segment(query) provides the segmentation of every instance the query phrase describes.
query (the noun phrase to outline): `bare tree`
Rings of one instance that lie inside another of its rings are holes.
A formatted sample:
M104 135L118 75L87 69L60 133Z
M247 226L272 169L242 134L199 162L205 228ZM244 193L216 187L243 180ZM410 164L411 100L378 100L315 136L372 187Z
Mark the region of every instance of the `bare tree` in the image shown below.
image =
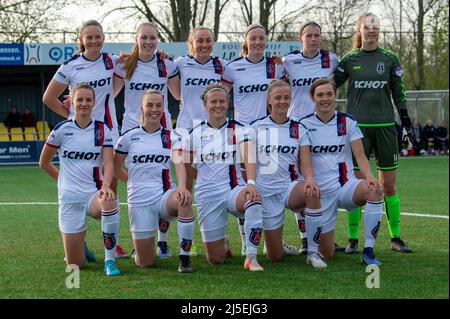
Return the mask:
M425 24L424 22L427 15L434 7L438 2L438 0L407 0L407 5L410 10L406 11L408 19L412 26L414 35L417 64L417 81L414 82L414 87L418 90L426 88L426 80L425 76L424 67L425 62L424 57L425 46L424 44L425 36L424 38Z
M357 17L361 14L369 11L372 0L330 0L323 4L318 4L317 8L320 10L320 15L319 19L322 25L322 28L328 32L330 37L326 40L330 42L332 49L336 54L341 55L348 49L348 41L352 36L354 32L354 28Z
M245 26L258 22L265 28L270 40L276 39L281 40L285 38L288 33L292 32L292 28L298 18L306 13L313 8L311 1L295 1L295 2L284 0L286 1L274 0L238 0ZM258 20L255 19L254 13L257 8L258 12ZM286 10L286 8L291 8L291 10ZM278 16L277 12L281 12Z
M4 42L10 42L21 43L29 41L35 41L40 37L40 33L43 33L55 28L55 22L59 12L54 8L62 5L62 1L38 0L2 0L0 3L0 40Z
M204 24L206 20L210 7L210 0L167 0L159 1L157 6L153 4L150 6L150 0L131 0L131 4L117 7L110 10L103 15L102 20L117 11L125 12L124 20L129 19L133 19L138 20L143 18L150 22L154 23L159 29L161 41L187 41L191 28L197 25ZM103 1L105 4L107 1Z
M231 0L225 0L219 1L221 0L215 0L214 15L214 23L213 32L215 41L219 40L218 39L219 32L220 28L220 23L221 19L220 18L223 11L226 6L229 2Z

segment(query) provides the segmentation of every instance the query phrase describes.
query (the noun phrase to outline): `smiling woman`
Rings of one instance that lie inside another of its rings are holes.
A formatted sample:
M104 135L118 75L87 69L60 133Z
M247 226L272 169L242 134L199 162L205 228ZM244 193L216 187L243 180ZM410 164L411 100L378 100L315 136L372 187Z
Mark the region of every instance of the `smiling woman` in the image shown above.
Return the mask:
M92 111L95 105L95 90L87 84L79 84L71 90L71 101L75 111L74 119L58 123L50 134L41 154L39 165L50 176L58 181L58 200L59 226L64 246L66 265L82 267L86 261L84 240L86 236L88 215L101 220L105 249L105 271L108 276L121 275L114 261L118 227L118 208L115 198L115 193L110 187L114 173L112 146L113 142L111 129L102 122L92 119ZM60 171L51 161L59 151L60 165Z
M74 108L70 106L70 100L67 107L58 99L68 87L71 93L76 86L82 83L87 83L91 86L95 93L95 102L92 112L92 119L102 123L111 130L113 141L112 145L117 142L119 135L113 91L113 78L114 70L119 57L102 51L105 40L103 29L100 23L94 20L87 20L80 28L78 37L79 47L79 52L67 60L60 66L50 82L43 96L43 102L54 112L66 118L72 119L74 116ZM110 250L113 254L116 250L119 257L126 256L126 253L120 248L117 234L113 249ZM111 189L117 194L117 180L113 177L111 184ZM118 215L114 223L120 222ZM117 199L117 207L119 207L118 198ZM118 214L120 216L120 208Z

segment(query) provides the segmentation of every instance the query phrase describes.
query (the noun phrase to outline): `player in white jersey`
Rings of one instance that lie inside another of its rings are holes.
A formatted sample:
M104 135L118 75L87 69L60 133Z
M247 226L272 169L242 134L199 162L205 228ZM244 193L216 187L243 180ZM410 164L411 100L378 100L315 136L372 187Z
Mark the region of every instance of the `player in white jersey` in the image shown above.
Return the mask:
M64 62L60 67L49 84L43 96L43 101L51 110L60 115L67 118L73 118L73 108L70 107L66 108L59 98L68 87L70 91L80 83L87 83L95 90L96 98L95 105L92 114L93 119L104 122L112 131L114 144L118 140L119 136L113 92L113 77L115 65L117 64L118 57L101 51L105 40L105 38L101 24L94 20L89 20L82 25L79 32L79 41L80 47L79 52L69 59ZM127 257L125 251L121 248L117 241L116 252L118 257ZM114 177L111 186L117 196L117 181ZM119 208L119 203L117 198L117 204Z
M245 34L245 38L240 58L234 60L227 64L222 79L224 84L229 90L233 89L234 104L234 119L244 124L248 124L255 120L268 115L266 99L267 99L267 90L270 82L274 79L278 79L283 77L283 68L281 64L277 64L275 57L265 57L264 53L267 41L267 37L264 27L259 24L253 24L247 27ZM245 251L244 220L238 218L238 223L241 235L242 250L241 251L242 255L246 255Z
M149 89L153 89L161 92L164 97L164 116L162 120L162 127L171 129L171 116L168 109L168 87L175 99L179 99L179 86L178 71L175 64L172 60L163 58L160 53L156 51L158 43L158 31L155 25L149 22L146 22L139 25L135 39L136 43L131 54L123 64L117 64L115 68L113 84L114 88L114 95L118 94L124 86L124 97L125 113L124 113L121 131L123 133L135 127L139 126L140 112L140 106L144 92Z
M263 227L265 239L265 246L269 260L278 261L283 258L285 248L282 239L285 212L285 208L289 208L294 211L306 206L308 199L305 192L309 189L318 188L312 181L299 179L299 164L300 160L299 143L299 123L289 118L287 113L291 100L291 90L289 84L283 80L273 80L270 84L268 90L268 106L270 113L267 117L254 121L251 125L254 130L257 152L257 175L256 186L262 197L262 205ZM310 161L308 153L306 159Z
M182 103L176 125L177 128L183 128L189 131L194 127L194 125L206 120L208 116L200 97L206 87L210 84L216 82L220 82L227 62L223 59L211 55L213 50L214 42L213 32L208 28L199 26L193 29L190 33L187 43L189 51L189 55L178 57L175 61L179 71L181 95L181 99Z
M316 112L301 119L300 142L302 150L310 150L314 178L320 189L320 205L305 208L306 222L306 230L309 238L307 262L315 267L322 268L327 266L319 255L318 250L327 259L333 258L334 250L334 229L337 218L338 208L344 208L350 210L360 206L366 205L364 217L365 231L365 247L362 254L362 261L367 264L381 264L376 258L373 249L380 224L383 205L382 197L382 184L372 176L370 166L364 152L361 140L363 136L354 118L347 114L335 110L336 88L333 81L326 79L319 79L314 82L311 88L311 95L316 105ZM352 159L352 151L355 157L365 179L357 179L354 174Z
M174 62L170 59L164 58L164 55L156 51L158 43L158 31L155 25L149 22L145 22L139 25L135 39L136 43L131 54L128 56L123 64L117 64L115 70L113 83L114 89L114 95L118 95L124 86L124 99L125 111L123 118L121 130L122 134L127 131L135 127L139 126L140 122L142 97L145 91L149 89L153 89L161 92L164 97L164 114L161 124L163 128L172 129L171 115L168 109L168 88L174 97L180 100L178 71ZM161 219L158 235L158 256L165 258L170 257L170 253L167 245L167 236L170 223L168 221Z
M259 271L264 270L257 261L256 257L261 235L262 218L260 196L255 187L256 170L255 155L251 147L250 135L245 132L243 125L236 121L227 118L228 102L228 92L223 85L215 83L209 85L202 96L208 115L208 120L194 127L190 134L184 137L184 144L183 149L188 156L187 162L191 163L196 167L198 174L195 190L200 231L202 235L208 262L214 264L223 264L226 254L226 238L225 234L228 223L227 211L238 217L245 217L245 230L247 245L247 254L244 267L252 271ZM248 182L245 188L240 171L241 155L247 171Z
M299 40L302 45L302 51L297 50L290 53L283 57L283 65L291 87L293 95L291 105L288 112L289 117L297 120L309 114L315 112L315 105L310 96L310 88L315 79L322 78L330 78L337 66L338 60L335 53L321 49L321 28L319 24L313 21L304 22L300 27ZM307 237L304 225L305 221L303 210L295 215L301 238L301 246L299 250L300 254L307 254ZM343 251L344 247L336 245L336 251Z
M220 82L225 68L226 61L216 56L211 55L213 50L214 42L213 32L208 28L202 26L198 26L191 30L187 43L190 55L178 57L175 61L179 72L181 95L181 103L180 112L177 119L176 126L177 131L184 135L190 131L194 126L202 121L207 120L208 116L200 96L208 85L215 82ZM189 191L192 191L193 180L197 177L197 171L190 165L186 165L187 177L187 187ZM193 243L192 250L193 255L196 254L196 245ZM183 129L184 133L179 132Z
M112 149L113 143L111 129L105 124L92 118L92 113L95 103L95 93L93 88L88 85L84 84L74 88L71 93L71 101L75 111L74 119L67 120L56 125L47 140L40 157L40 165L50 176L58 181L59 227L62 235L67 265L83 266L85 259L83 243L86 236L87 220L87 215L101 219L105 250L105 274L112 276L121 274L114 261L115 254L116 238L119 225L115 195L110 186L114 174L113 153ZM58 151L60 162L59 171L51 161ZM100 176L103 168L104 179Z
M275 57L266 57L264 53L267 41L266 31L262 25L254 24L248 27L245 34L245 40L241 54L241 57L229 62L226 66L222 79L224 83L230 90L233 89L234 103L234 119L244 124L248 124L257 119L268 115L266 104L268 85L274 79L279 79L283 77L284 73L282 65L276 63Z
M156 231L159 225L159 219L172 220L178 216L178 231L180 250L180 263L178 271L184 273L192 271L189 258L194 231L194 215L192 209L192 196L185 186L186 176L184 164L181 159L181 137L160 126L164 111L164 96L157 90L146 90L143 96L141 108L141 125L124 133L118 141L114 160L116 173L119 179L127 183L130 226L135 248L135 263L141 267L151 267L154 263L154 253ZM178 160L174 162L178 185L177 189L171 178L172 159L179 151ZM124 161L127 169L121 168Z

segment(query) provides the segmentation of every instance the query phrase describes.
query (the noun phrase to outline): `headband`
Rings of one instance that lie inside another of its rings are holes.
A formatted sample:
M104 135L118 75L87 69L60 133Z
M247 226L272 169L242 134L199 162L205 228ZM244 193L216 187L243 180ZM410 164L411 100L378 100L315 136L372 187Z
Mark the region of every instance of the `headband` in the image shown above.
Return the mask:
M207 91L204 96L203 100L206 101L207 97L208 94L213 91L220 91L224 93L227 97L228 99L228 93L226 89L220 87L217 87L213 88Z

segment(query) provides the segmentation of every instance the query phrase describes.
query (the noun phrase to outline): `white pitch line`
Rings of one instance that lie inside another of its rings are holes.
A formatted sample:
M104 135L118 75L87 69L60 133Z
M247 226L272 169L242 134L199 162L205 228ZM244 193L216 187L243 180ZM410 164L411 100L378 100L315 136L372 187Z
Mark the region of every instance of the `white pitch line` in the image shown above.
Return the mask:
M31 205L57 205L57 202L0 202L0 206L12 206ZM404 212L402 212L401 215L425 218L436 218L449 219L449 216L445 215L444 215L423 214ZM127 206L127 203L120 203L121 206ZM347 211L343 209L339 209L339 211L343 212ZM194 208L197 204L193 204ZM385 212L382 213L385 214Z

